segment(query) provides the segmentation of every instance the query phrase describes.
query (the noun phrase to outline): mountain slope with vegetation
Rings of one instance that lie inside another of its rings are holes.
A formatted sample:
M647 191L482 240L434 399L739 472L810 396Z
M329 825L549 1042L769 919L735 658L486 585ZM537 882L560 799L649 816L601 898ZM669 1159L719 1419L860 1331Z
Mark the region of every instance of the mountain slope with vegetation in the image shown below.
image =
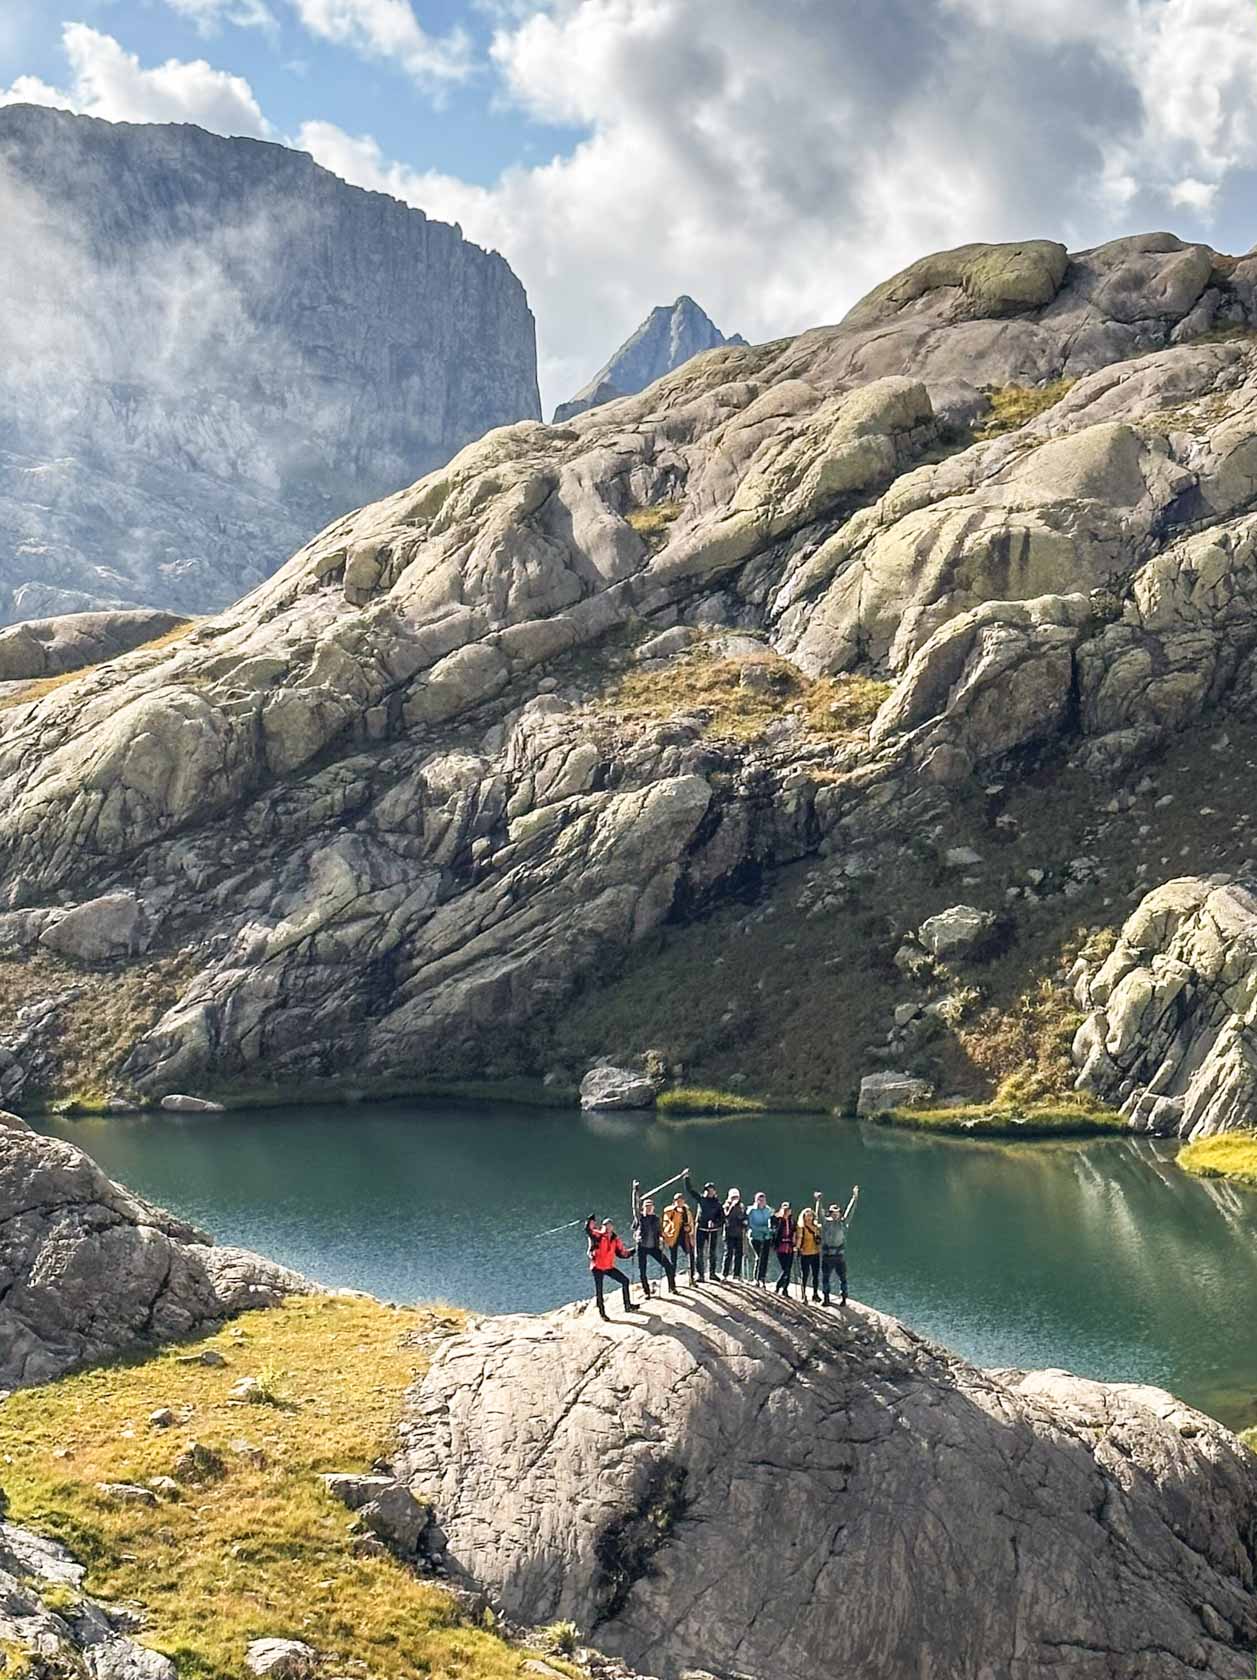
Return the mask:
M9 910L0 920L10 1086L31 1096L385 1090L437 1080L577 1076L593 1054L652 1050L685 1082L803 1093L845 1106L862 1076L882 1068L923 1076L938 1097L1058 1099L1076 1079L1139 1126L1204 1131L1232 1123L1250 1075L1248 970L1253 692L1257 692L1257 257L1234 259L1160 233L1073 254L1050 242L968 247L924 259L876 290L840 324L772 345L714 349L644 392L553 427L527 423L493 432L434 475L332 525L246 600L167 647L129 654L0 717L0 837ZM1174 916L1143 897L1182 876ZM1132 1031L1157 1053L1131 1057Z

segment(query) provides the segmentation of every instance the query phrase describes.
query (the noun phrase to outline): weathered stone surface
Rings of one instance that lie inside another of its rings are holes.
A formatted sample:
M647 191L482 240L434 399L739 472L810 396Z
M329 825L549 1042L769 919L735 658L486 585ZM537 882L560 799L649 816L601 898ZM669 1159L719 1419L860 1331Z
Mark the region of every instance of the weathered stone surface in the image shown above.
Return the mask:
M868 1075L862 1078L856 1112L862 1116L874 1115L898 1108L918 1106L929 1101L934 1092L928 1082L909 1073L889 1070Z
M112 1354L137 1343L167 1340L193 1332L247 1307L271 1305L286 1294L311 1288L299 1275L245 1251L213 1247L211 1238L145 1202L110 1181L88 1157L72 1145L28 1132L0 1128L0 1389L45 1382L80 1363Z
M85 962L96 962L143 951L149 943L150 931L142 904L135 892L117 892L83 903L53 920L40 937L41 944L61 954Z
M212 1100L181 1093L170 1093L163 1097L160 1106L168 1112L191 1113L224 1112L222 1104Z
M179 995L108 1079L150 1095L261 1080L479 1076L487 1064L537 1073L535 1021L554 1018L577 989L616 972L634 945L805 857L871 839L908 841L931 828L973 776L1011 776L1047 748L1106 779L1208 707L1257 699L1257 369L1246 340L1214 341L1213 327L1257 325L1257 260L1235 264L1155 234L1060 258L1059 247L971 248L930 260L843 323L778 345L714 349L640 394L556 428L524 423L495 431L407 490L338 520L244 602L151 659L125 661L0 717L0 835L5 901L0 950L28 952L72 904L134 890L153 929L152 957L184 953ZM615 673L651 635L696 630L739 638L815 677L855 670L894 682L867 739L814 730L805 705L783 705L753 740L680 698L669 721L637 723L615 713ZM953 417L985 411L984 390L1067 379L1078 382L1026 427L966 445ZM38 1033L0 1045L0 1100L12 1105L57 1030L52 1018ZM666 503L678 516L643 537L630 516Z
M49 618L33 618L0 631L0 683L56 676L111 659L169 633L188 621L176 614L154 609L75 613Z
M319 1657L315 1650L304 1642L281 1638L267 1638L253 1641L248 1647L245 1657L245 1665L252 1674L259 1677L268 1676L275 1680L306 1680L318 1669Z
M347 185L297 151L247 138L224 138L189 125L113 124L33 104L0 111L7 235L0 257L0 289L9 302L0 326L0 424L9 443L0 468L0 620L31 619L95 608L174 607L191 614L220 609L254 586L328 518L440 464L490 427L540 418L533 321L523 289L503 259L393 198ZM23 637L21 657L28 665L35 645ZM0 682L9 675L0 642Z
M932 955L945 962L978 954L990 940L996 920L991 913L960 903L927 919L918 930L918 938L922 946Z
M1063 1672L1099 1680L1175 1680L1240 1673L1257 1632L1251 1545L1257 1459L1228 1432L1158 1389L1093 1383L1057 1372L995 1374L977 1370L882 1315L854 1305L842 1315L734 1296L645 1303L639 1324L605 1325L585 1306L536 1317L490 1319L443 1346L411 1401L402 1468L419 1494L433 1499L452 1565L514 1615L537 1623L570 1617L596 1646L671 1680L696 1663L719 1674L929 1674L948 1680L984 1675L1046 1680Z
M580 1088L581 1108L588 1110L645 1109L654 1107L657 1093L656 1083L645 1074L634 1069L611 1066L599 1066L590 1070L582 1080Z
M1135 1130L1193 1138L1253 1124L1257 1100L1257 883L1220 877L1172 880L1148 894L1124 925L1116 948L1101 965L1080 975L1076 985L1077 1003L1088 1012L1073 1044L1079 1087L1120 1108Z

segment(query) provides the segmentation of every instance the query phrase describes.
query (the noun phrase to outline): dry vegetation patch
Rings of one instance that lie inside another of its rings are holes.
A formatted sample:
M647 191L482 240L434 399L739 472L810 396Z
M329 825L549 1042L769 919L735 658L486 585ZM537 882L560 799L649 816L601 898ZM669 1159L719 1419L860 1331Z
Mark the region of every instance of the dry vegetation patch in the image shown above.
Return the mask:
M987 391L990 408L989 416L972 432L976 441L985 441L1021 428L1061 400L1076 383L1074 379L1062 378L1041 386L1012 385Z
M318 1478L323 1471L364 1471L392 1449L404 1392L425 1367L424 1337L460 1328L464 1316L441 1308L393 1310L375 1301L318 1297L251 1314L205 1340L97 1367L12 1396L0 1408L0 1451L12 1520L63 1541L87 1567L87 1595L144 1604L149 1618L143 1641L173 1658L185 1680L245 1676L243 1656L250 1640L271 1635L305 1640L327 1656L327 1673L395 1680L423 1675L499 1680L520 1674L523 1653L463 1619L453 1599L388 1557L352 1557L347 1537L348 1513L328 1496ZM175 1460L193 1439L222 1456L227 1471L149 1506L112 1503L97 1490L102 1482L146 1483L171 1473ZM246 1407L227 1398L237 1378L265 1373L279 1404ZM212 1347L229 1362L218 1369L185 1362L188 1354ZM157 1429L147 1419L162 1406L175 1413L175 1425Z
M9 710L32 703L61 688L122 659L138 653L160 651L184 638L198 626L198 620L191 619L164 634L110 659L82 666L69 672L34 680L14 692L0 698L0 712Z
M597 707L624 722L640 725L663 721L682 713L703 714L707 732L751 741L785 718L792 718L811 734L850 738L864 732L891 691L891 685L860 674L813 680L767 649L761 659L714 658L700 648L660 668L630 670L602 695Z
M1177 1164L1187 1171L1206 1178L1225 1178L1257 1187L1257 1131L1231 1131L1202 1138L1188 1144L1178 1153Z

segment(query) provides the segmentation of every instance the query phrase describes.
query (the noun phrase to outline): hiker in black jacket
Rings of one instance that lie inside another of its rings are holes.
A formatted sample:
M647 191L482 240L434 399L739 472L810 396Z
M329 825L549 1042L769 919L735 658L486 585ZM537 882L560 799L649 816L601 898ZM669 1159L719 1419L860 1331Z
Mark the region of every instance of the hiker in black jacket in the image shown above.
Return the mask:
M709 1275L713 1282L719 1278L719 1252L725 1219L725 1208L713 1182L708 1181L700 1194L692 1185L688 1167L684 1175L685 1192L698 1203L695 1267L696 1281L702 1282L704 1278L704 1253L709 1256Z
M723 1278L733 1277L740 1280L742 1276L744 1245L748 1227L748 1210L737 1188L731 1186L724 1207L725 1212Z
M647 1298L652 1294L647 1278L646 1265L648 1257L654 1258L666 1275L669 1293L676 1293L675 1268L661 1242L661 1222L652 1197L641 1198L639 1182L633 1181L634 1230L640 1283Z

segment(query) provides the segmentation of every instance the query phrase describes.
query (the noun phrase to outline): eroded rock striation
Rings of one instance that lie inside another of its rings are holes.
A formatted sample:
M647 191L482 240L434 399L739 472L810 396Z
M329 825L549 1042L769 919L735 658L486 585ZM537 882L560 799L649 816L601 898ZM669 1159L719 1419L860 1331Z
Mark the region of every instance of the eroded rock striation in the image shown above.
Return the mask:
M224 138L187 125L114 124L43 107L16 105L0 110L0 188L6 227L0 278L0 622L99 608L150 606L196 613L222 608L260 580L336 511L385 492L440 463L492 426L539 415L533 322L522 287L503 259L398 201L344 184L303 154L246 138Z
M71 1144L0 1125L0 1389L46 1382L81 1363L105 1357L139 1343L153 1343L186 1335L246 1308L271 1305L287 1294L308 1292L311 1287L300 1275L244 1250L215 1246L211 1237L138 1198L108 1178L90 1158Z
M1136 1130L1171 1136L1194 1137L1252 1124L1257 1112L1257 880L1235 881L1223 877L1174 879L1150 893L1123 926L1116 948L1098 968L1080 964L1075 995L1087 1014L1075 1043L1075 1058L1082 1063L1079 1086L1120 1107Z
M117 959L128 977L159 976L162 995L102 1075L150 1098L269 1081L541 1073L536 1027L659 932L750 890L769 895L778 869L819 855L846 858L851 878L875 882L884 863L1049 754L1092 782L1094 803L1206 713L1245 713L1257 691L1257 257L1235 259L1156 233L1073 254L1050 242L966 248L927 259L869 296L844 323L770 346L716 348L645 391L553 427L525 423L495 431L410 488L337 521L246 600L163 651L132 653L0 718L0 844L14 987L52 914L134 891L145 949ZM829 730L785 700L759 732L714 727L684 682L711 660L746 668L745 691L771 697L784 670L805 700L871 676L888 686L872 726ZM627 669L680 686L671 714L636 722L616 702ZM1044 411L1012 431L983 435L1007 387L1046 392ZM992 911L961 871L937 901ZM1017 944L1021 906L1001 906L1000 939ZM91 978L71 956L65 986Z
M537 1317L487 1320L444 1346L410 1400L403 1467L417 1494L433 1500L450 1561L515 1615L534 1621L570 1618L599 1646L670 1680L686 1669L755 1676L811 1672L1034 1680L1066 1672L1083 1680L1183 1680L1240 1673L1257 1636L1253 1591L1257 1458L1224 1429L1155 1388L1090 1382L1059 1372L981 1372L886 1317L855 1305L841 1316L726 1291L645 1306L640 1324L603 1324L584 1306Z

